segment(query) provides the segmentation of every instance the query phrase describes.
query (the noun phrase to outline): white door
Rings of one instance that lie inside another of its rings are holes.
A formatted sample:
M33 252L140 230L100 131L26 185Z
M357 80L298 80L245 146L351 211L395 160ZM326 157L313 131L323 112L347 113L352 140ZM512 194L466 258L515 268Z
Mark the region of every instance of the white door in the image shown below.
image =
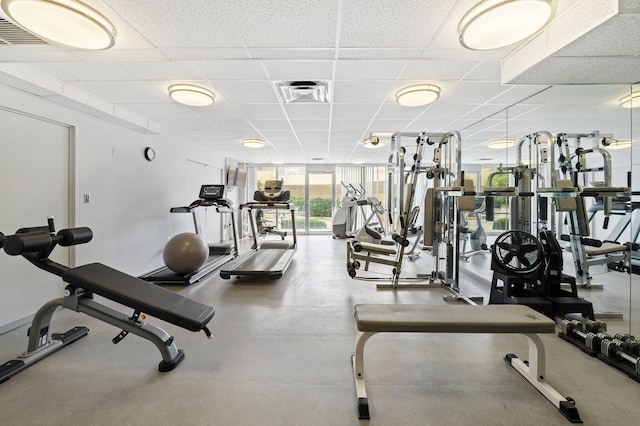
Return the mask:
M0 108L0 206L0 231L9 236L22 227L45 226L49 216L54 216L57 229L69 227L70 183L70 128L62 125ZM11 257L1 251L0 259L0 332L19 326L43 304L49 300L61 297L64 285L59 277L38 269L20 257ZM69 249L58 247L52 254L51 259L69 265Z

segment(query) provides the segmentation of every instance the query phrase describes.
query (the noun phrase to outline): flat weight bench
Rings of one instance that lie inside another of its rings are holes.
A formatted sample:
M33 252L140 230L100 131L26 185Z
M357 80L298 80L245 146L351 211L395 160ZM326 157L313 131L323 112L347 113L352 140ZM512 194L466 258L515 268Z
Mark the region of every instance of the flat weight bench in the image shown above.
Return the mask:
M161 353L162 358L158 371L165 372L173 370L184 358L184 352L176 347L173 337L162 329L143 321L142 313L194 332L202 331L210 338L211 334L207 327L215 313L214 308L99 263L94 263L72 268L57 263L47 258L57 245L70 246L89 242L93 235L89 227L65 229L55 234L52 218L48 226L19 229L13 236L0 235L0 246L11 256L21 255L37 267L59 276L68 284L63 298L55 299L43 305L35 314L31 324L27 351L18 358L0 365L0 383L54 352L86 336L89 330L85 327L75 327L64 333L51 333L50 328L51 319L55 311L61 307L86 314L123 330L111 341L118 344L129 332L153 343ZM133 315L128 315L94 300L95 294L133 309Z
M500 333L523 334L529 342L529 362L523 361L513 354L507 354L504 359L523 376L557 408L571 423L583 423L572 399L564 397L544 381L545 371L545 353L543 344L537 333L555 333L555 322L532 309L522 305L458 305L454 306L440 305L420 305L360 304L355 306L355 318L358 331L352 360L358 405L358 415L360 419L370 419L364 380L364 347L369 338L377 333L386 332L431 333Z

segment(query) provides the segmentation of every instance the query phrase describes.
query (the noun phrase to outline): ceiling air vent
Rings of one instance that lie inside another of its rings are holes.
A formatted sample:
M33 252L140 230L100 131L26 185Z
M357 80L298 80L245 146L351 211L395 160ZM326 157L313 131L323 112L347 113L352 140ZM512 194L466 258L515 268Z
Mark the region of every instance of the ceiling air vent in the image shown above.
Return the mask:
M280 99L283 103L329 103L329 86L328 82L320 81L275 81L274 83Z
M0 45L43 45L48 43L26 31L1 17L0 18Z

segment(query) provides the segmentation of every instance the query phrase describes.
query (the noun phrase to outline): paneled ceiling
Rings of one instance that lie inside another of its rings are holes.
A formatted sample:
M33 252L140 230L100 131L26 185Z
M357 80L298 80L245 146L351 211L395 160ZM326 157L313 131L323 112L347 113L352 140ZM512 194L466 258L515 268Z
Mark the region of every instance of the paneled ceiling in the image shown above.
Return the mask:
M456 130L463 134L463 156L469 163L485 157L488 137L505 136L507 110L522 121L508 130L516 139L529 131L558 129L548 127L552 123L555 97L543 96L554 80L540 67L530 64L531 72L514 73L510 62L514 85L501 78L502 59L526 54L527 43L494 51L477 52L463 49L457 41L457 22L479 0L82 0L106 16L117 27L116 46L105 51L84 51L41 44L0 44L0 82L144 133L160 134L172 140L219 147L221 154L241 161L262 163L277 159L292 163L348 163L354 158L363 158L370 162L385 162L389 151L365 149L360 142L372 132L440 132ZM319 80L328 82L331 102L325 104L284 104L279 100L273 81ZM615 21L607 20L602 32L610 38L602 39L593 30L584 37L570 39L557 49L583 60L589 51L589 44L601 46L597 51L598 59L607 56L606 44L618 45ZM198 84L211 89L217 97L210 107L190 107L175 103L167 96L167 86L178 82ZM394 94L402 87L418 83L429 83L441 86L441 96L434 104L417 108L402 107L395 102ZM580 100L607 115L605 110L618 107L608 90L606 94L596 86L582 90ZM624 51L609 49L617 57L639 57L638 39L625 43ZM572 9L584 1L559 0L557 18L573 16ZM242 147L241 138L258 137L268 142L262 150ZM640 80L638 63L624 70L627 84ZM555 58L556 72L576 74L570 65L557 65L563 58ZM636 14L626 14L624 23L637 22ZM587 118L585 130L593 130ZM493 120L484 120L501 111Z

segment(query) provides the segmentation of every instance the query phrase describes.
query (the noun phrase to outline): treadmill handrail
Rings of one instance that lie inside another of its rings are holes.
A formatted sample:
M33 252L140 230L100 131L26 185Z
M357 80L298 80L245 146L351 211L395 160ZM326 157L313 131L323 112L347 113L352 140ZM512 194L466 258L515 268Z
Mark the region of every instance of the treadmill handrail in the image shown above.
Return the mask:
M244 203L239 206L240 209L272 209L291 210L295 210L296 206L291 203L273 202L247 202L249 203Z

